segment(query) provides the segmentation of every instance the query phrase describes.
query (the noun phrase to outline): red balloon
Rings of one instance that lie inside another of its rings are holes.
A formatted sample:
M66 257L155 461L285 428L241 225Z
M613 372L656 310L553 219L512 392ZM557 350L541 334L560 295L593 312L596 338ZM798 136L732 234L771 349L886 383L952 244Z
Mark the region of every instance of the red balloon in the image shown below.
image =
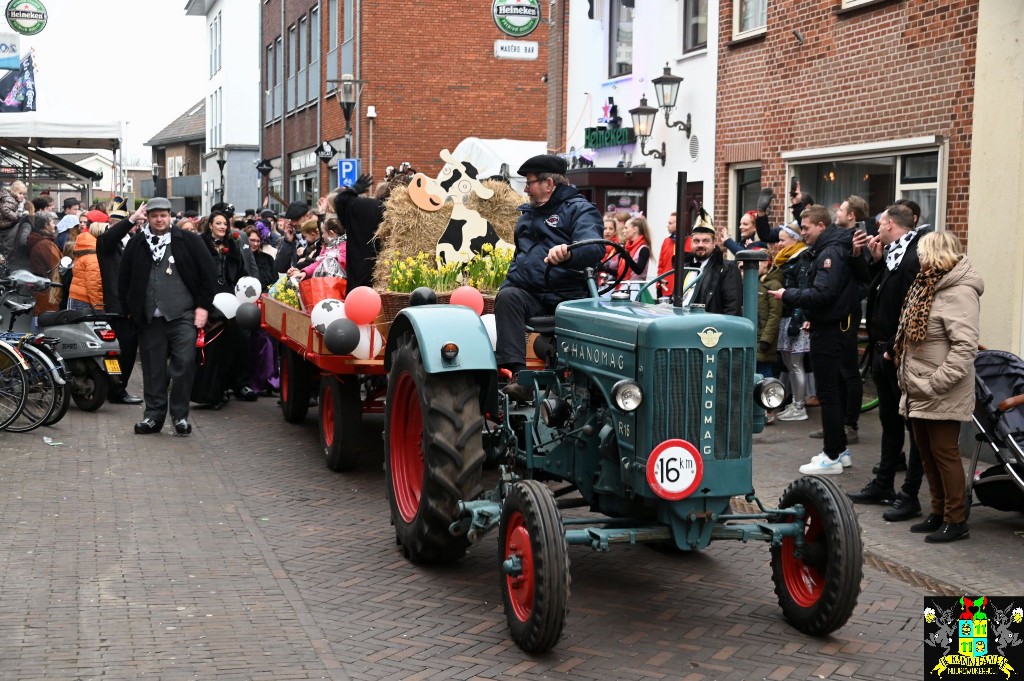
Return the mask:
M358 325L372 324L380 312L382 307L380 295L374 289L364 286L360 286L348 292L345 301L345 316Z
M475 288L471 286L462 286L453 291L450 299L450 303L456 305L462 305L471 308L479 315L483 314L484 306L484 300L482 294Z

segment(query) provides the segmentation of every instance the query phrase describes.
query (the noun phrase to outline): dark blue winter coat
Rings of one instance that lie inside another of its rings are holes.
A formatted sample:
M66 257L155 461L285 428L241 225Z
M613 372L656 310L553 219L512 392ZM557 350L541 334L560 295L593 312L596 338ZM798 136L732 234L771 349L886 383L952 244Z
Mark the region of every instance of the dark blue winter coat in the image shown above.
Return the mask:
M571 186L559 184L548 202L538 208L525 203L517 209L522 213L516 224L514 234L515 255L502 287L510 285L529 291L552 306L561 300L583 297L586 292L582 271L587 267L596 267L606 252L601 243L572 250L570 261L552 268L550 276L550 288L545 286L544 274L547 266L544 259L553 246L586 240L603 238L603 217L596 207Z

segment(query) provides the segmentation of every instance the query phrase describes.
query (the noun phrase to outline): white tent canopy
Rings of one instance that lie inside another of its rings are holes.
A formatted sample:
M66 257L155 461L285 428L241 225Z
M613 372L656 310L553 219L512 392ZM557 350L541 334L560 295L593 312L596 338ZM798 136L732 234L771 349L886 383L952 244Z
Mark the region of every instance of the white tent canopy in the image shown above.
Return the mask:
M468 161L477 169L479 179L501 174L501 164L507 163L512 187L521 192L525 191L525 179L516 174L517 170L525 161L533 156L547 153L546 141L534 141L503 139L486 139L475 137L468 137L461 141L452 152L453 157L461 161Z
M8 113L0 114L0 144L44 148L104 149L113 151L119 149L122 136L122 126L120 122L77 122L53 121L40 119L34 113Z

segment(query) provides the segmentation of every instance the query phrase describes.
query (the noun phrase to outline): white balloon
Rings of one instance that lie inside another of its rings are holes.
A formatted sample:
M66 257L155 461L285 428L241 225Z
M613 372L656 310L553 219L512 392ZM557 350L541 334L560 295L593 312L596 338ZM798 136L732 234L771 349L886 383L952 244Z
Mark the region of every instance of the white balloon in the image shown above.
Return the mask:
M235 295L240 303L251 302L256 302L259 298L262 292L262 285L258 278L247 276L239 279L234 288Z
M359 343L356 348L352 351L352 355L358 359L367 360L376 357L383 349L383 338L380 333L374 325L359 325L360 337Z
M229 320L234 318L240 303L239 299L232 293L222 292L215 295L213 302L214 307L217 309Z
M340 300L332 298L325 298L316 303L311 312L311 324L317 332L323 335L328 325L332 322L346 317L344 309L344 303Z
M494 314L485 314L480 317L486 330L492 346L492 350L496 350L496 318Z

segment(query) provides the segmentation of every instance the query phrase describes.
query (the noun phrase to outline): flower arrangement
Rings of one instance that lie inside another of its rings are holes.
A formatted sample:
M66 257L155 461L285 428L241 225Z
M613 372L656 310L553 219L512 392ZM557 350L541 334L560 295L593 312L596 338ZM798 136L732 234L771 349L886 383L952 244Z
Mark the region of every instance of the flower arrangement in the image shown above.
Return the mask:
M285 275L281 275L277 282L271 286L268 292L270 297L280 302L297 309L302 309L298 291L293 281Z
M482 253L477 255L467 263L455 262L442 264L431 255L421 251L414 257L399 258L388 263L390 267L387 290L391 292L407 293L424 286L432 289L439 293L450 292L462 284L472 286L484 293L494 293L504 280L513 257L513 251L509 249L495 249L489 244L485 244Z
M514 250L506 248L495 248L490 244L484 244L481 252L465 264L463 271L465 284L476 288L482 292L495 292L504 281L514 255Z

